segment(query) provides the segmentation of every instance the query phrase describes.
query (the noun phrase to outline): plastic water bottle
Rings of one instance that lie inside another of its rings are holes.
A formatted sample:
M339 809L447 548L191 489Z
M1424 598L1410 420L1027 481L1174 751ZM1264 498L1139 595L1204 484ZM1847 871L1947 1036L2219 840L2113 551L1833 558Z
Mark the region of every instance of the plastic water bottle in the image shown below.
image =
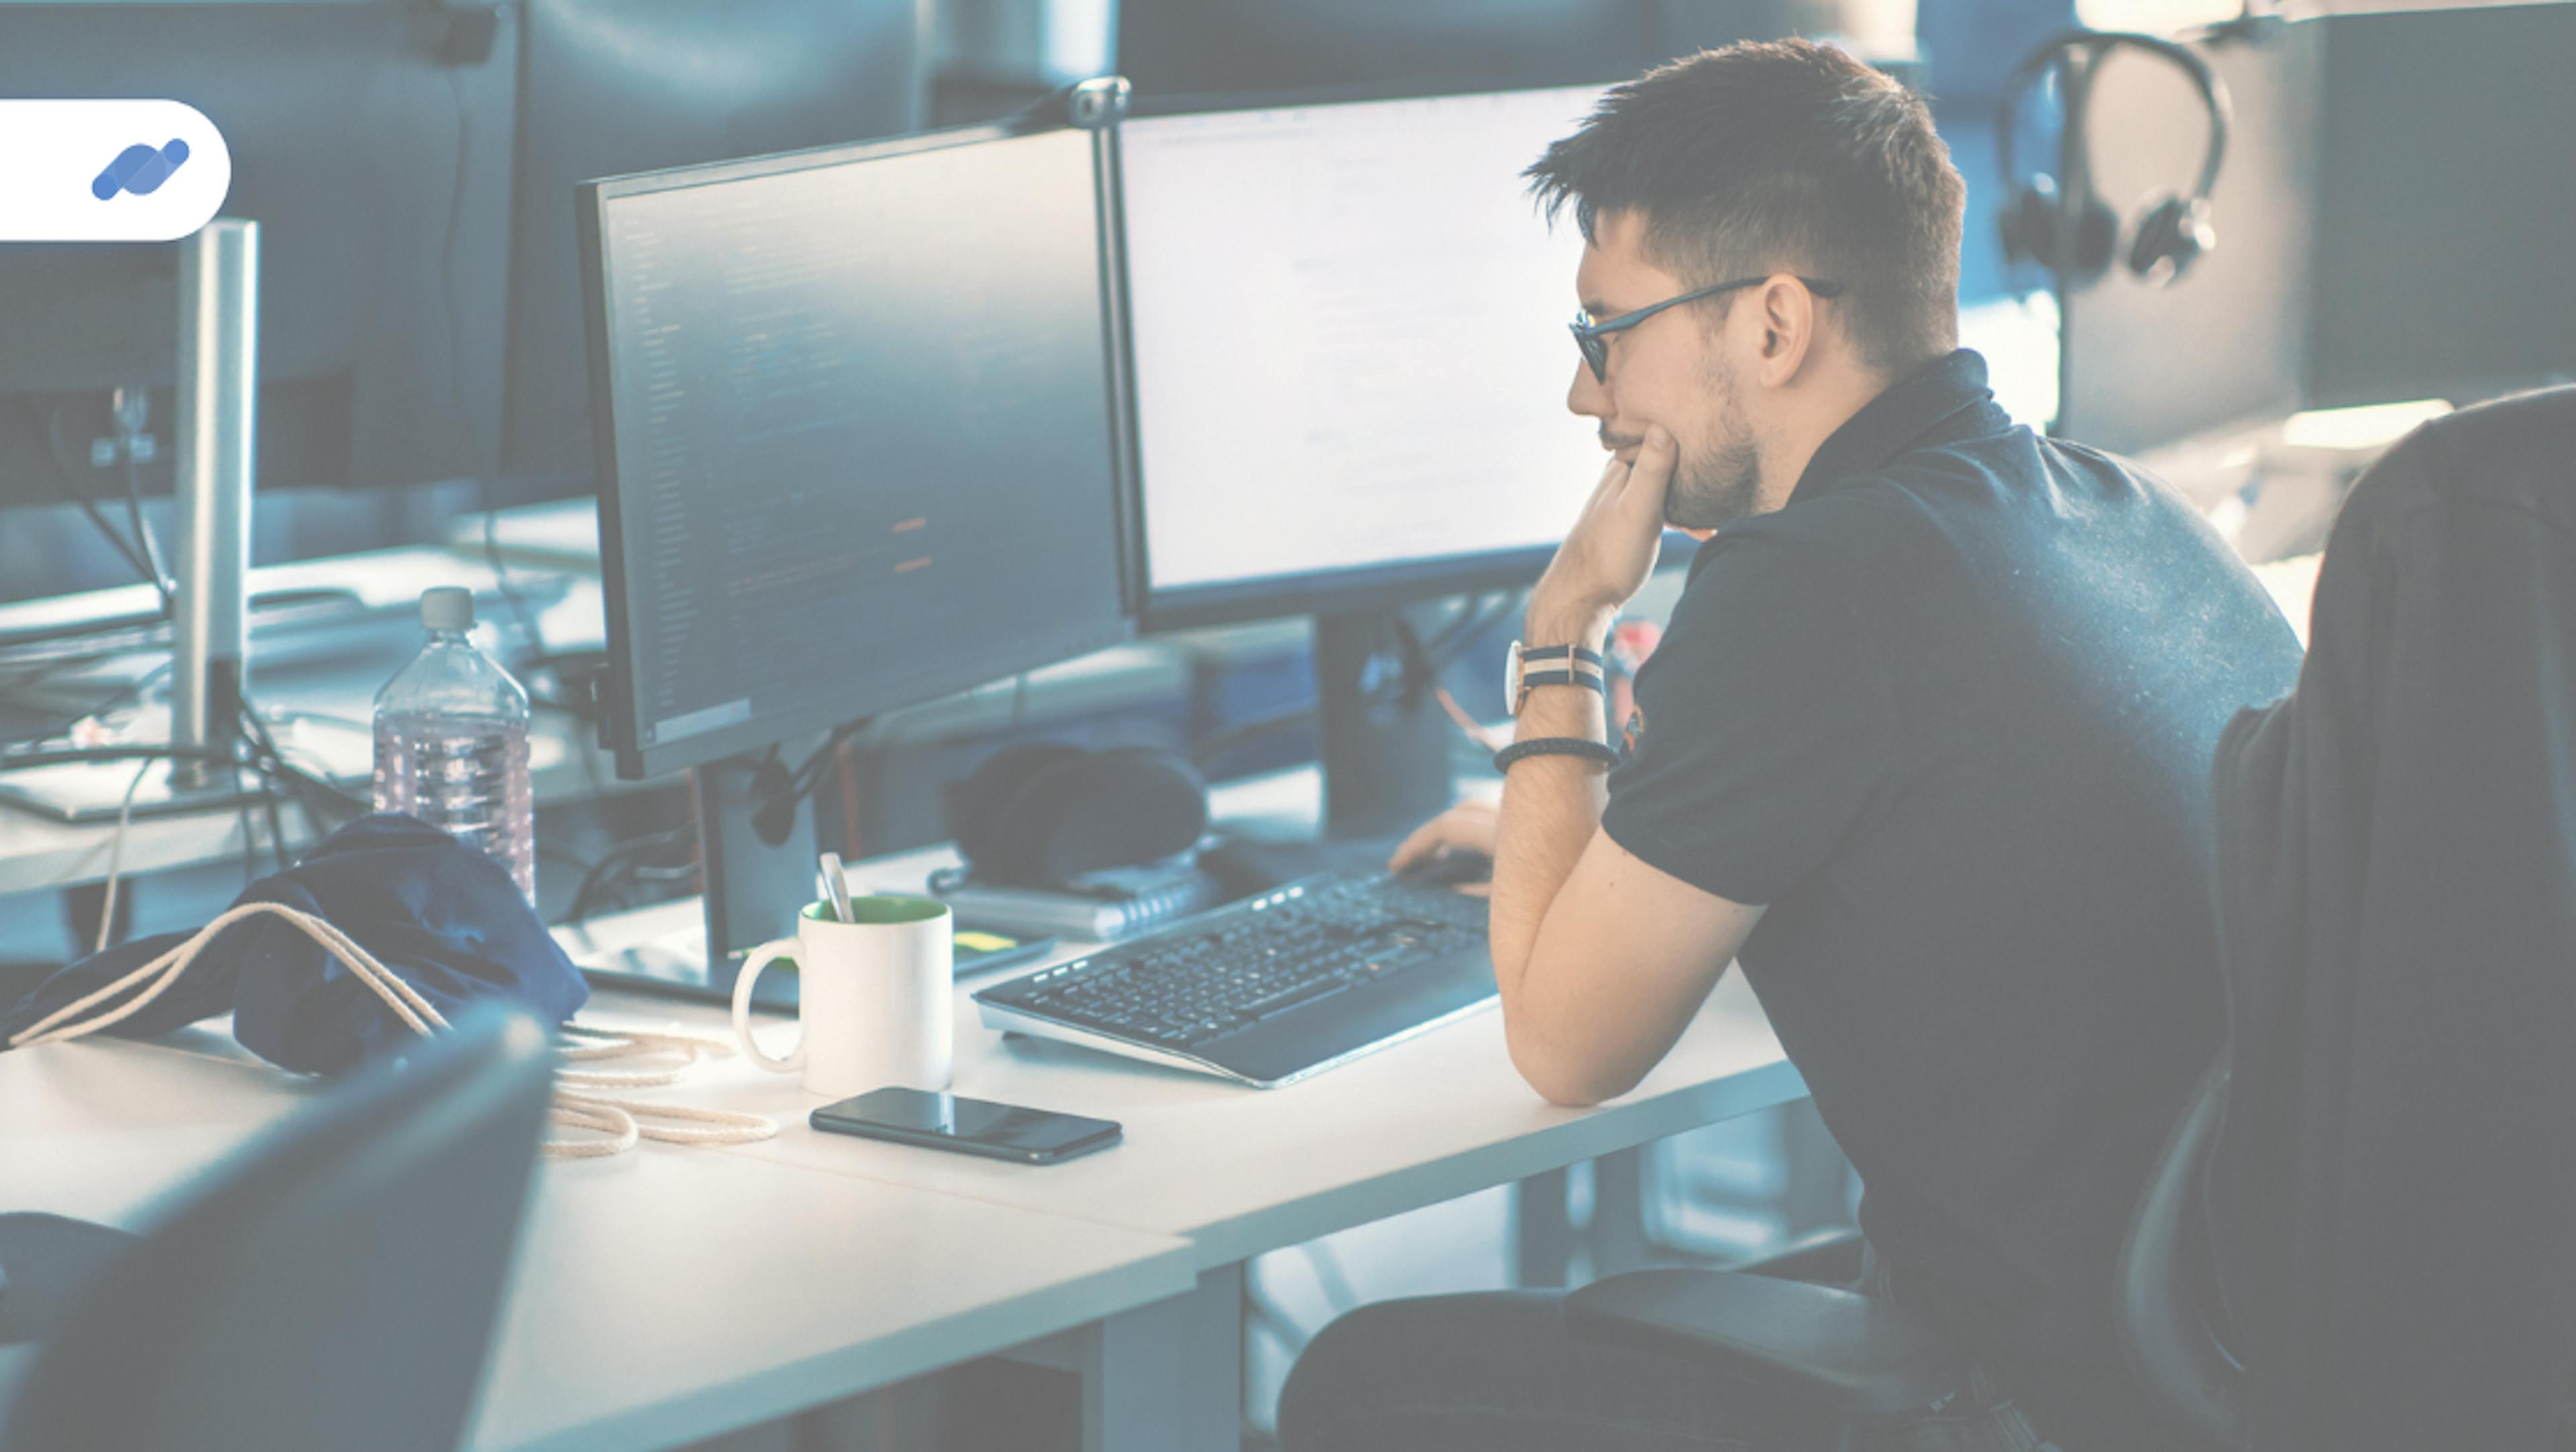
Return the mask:
M467 635L474 623L473 596L462 588L444 587L426 590L420 604L427 640L420 652L381 689L374 706L374 804L377 811L407 814L444 830L500 862L534 905L533 807L529 771L530 706L525 691L503 668L473 645Z

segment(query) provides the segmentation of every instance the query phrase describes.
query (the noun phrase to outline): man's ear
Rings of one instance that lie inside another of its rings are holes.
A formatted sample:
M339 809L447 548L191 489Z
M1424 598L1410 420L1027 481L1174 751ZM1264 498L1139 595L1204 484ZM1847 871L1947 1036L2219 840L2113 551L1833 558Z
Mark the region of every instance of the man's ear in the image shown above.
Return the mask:
M1815 330L1820 321L1813 294L1796 277L1776 273L1764 283L1757 294L1762 329L1759 376L1765 386L1777 388L1797 378L1813 347Z

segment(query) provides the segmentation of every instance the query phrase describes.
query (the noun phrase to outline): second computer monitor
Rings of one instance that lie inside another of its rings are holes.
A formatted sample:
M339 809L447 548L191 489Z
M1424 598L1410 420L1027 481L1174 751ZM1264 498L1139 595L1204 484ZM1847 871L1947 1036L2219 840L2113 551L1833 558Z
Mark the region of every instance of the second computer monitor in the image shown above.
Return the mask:
M1121 128L1121 166L1149 618L1156 625L1342 609L1439 592L1527 582L1575 518L1603 463L1594 427L1563 407L1578 355L1567 334L1583 240L1570 224L1551 228L1533 205L1520 172L1591 110L1600 89L1588 87L1273 108L1132 119Z

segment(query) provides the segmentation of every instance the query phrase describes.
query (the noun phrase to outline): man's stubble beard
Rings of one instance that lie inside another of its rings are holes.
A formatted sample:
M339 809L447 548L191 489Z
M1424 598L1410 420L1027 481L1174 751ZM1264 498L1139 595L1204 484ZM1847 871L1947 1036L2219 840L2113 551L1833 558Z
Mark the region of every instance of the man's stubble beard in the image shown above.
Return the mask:
M1761 455L1740 411L1731 370L1711 372L1710 384L1720 399L1720 419L1725 433L1718 443L1692 447L1677 460L1666 502L1665 521L1675 527L1706 530L1720 528L1757 511L1760 494Z

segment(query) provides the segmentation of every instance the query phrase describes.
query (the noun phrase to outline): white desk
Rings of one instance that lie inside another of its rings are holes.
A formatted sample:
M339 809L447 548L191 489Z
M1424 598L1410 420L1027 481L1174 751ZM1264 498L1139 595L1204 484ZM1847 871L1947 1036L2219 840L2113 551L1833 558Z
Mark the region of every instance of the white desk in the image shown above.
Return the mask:
M1806 1095L1740 975L1730 975L1668 1057L1635 1092L1594 1110L1548 1106L1520 1079L1507 1058L1499 1013L1486 1011L1287 1087L1266 1091L1056 1042L998 1035L979 1026L965 988L959 991L954 1093L1120 1121L1126 1138L1114 1149L1041 1170L810 1131L804 1116L827 1100L738 1059L712 1067L687 1091L689 1102L772 1115L784 1125L779 1137L734 1152L841 1177L916 1188L1190 1239L1200 1269L1214 1269L1370 1221L1641 1145L1663 1137ZM584 1014L586 1022L683 1025L702 1032L725 1033L723 1009L603 993ZM795 1032L781 1020L765 1020L782 1042Z
M957 1003L957 1093L1120 1120L1124 1144L1056 1167L1017 1166L811 1132L804 1115L823 1099L736 1059L705 1067L665 1096L779 1117L776 1140L714 1152L648 1145L615 1162L547 1167L477 1441L488 1448L658 1447L761 1421L960 1360L1001 1352L1082 1373L1087 1449L1230 1447L1238 1429L1240 1266L1246 1258L1804 1096L1741 976L1731 974L1662 1065L1632 1094L1592 1111L1549 1107L1517 1078L1490 1010L1277 1091L982 1029L964 985ZM300 1089L214 1035L195 1030L169 1045L75 1044L0 1056L0 1205L127 1221L144 1198L216 1158L292 1105ZM1311 831L1317 778L1302 771L1220 790L1224 819ZM698 909L685 901L558 934L573 948L686 942ZM622 993L596 994L584 1021L728 1031L722 1009ZM933 851L859 865L864 885L907 886L948 855Z
M738 1063L714 1068L671 1096L757 1108L787 1119L778 1140L719 1152L647 1145L620 1159L545 1166L473 1445L493 1449L664 1447L755 1424L978 1356L1009 1352L1084 1374L1087 1447L1189 1449L1231 1441L1238 1417L1239 1264L1245 1257L1796 1097L1803 1091L1740 988L1717 997L1663 1067L1634 1095L1594 1112L1545 1107L1511 1074L1494 1015L1484 1014L1286 1089L1265 1092L1059 1046L1005 1042L961 1018L961 1092L1118 1117L1129 1127L1125 1145L1060 1167L1016 1167L812 1133L801 1117L819 1098ZM159 1044L75 1043L0 1055L0 1203L131 1225L153 1200L288 1113L314 1087L242 1059L226 1038L200 1028ZM716 1011L604 994L587 1018L712 1023Z
M810 1131L804 1115L825 1100L737 1059L707 1071L692 1100L777 1117L788 1129L743 1153L835 1174L930 1189L1191 1239L1203 1268L1215 1268L1386 1216L1599 1157L1806 1095L1741 973L1731 971L1673 1050L1639 1088L1609 1105L1579 1112L1546 1105L1510 1066L1498 1010L1491 1009L1288 1087L1266 1091L1062 1043L986 1031L970 998L974 990L1044 966L1036 963L961 985L957 995L954 1093L1121 1121L1126 1140L1113 1150L1041 1170ZM1312 833L1321 780L1311 768L1226 784L1211 794L1215 817L1231 828ZM576 961L631 943L701 953L696 904L691 899L556 933ZM584 1017L612 1023L682 1023L695 1030L729 1036L729 1014L720 1008L621 993L599 993ZM929 872L958 860L942 847L854 864L852 882L861 890L919 892ZM1089 945L1067 943L1051 962L1078 957ZM781 1043L796 1031L764 1016Z
M1186 1294L1197 1280L1188 1248L1175 1239L739 1157L650 1145L618 1158L542 1164L472 1445L497 1451L668 1447L780 1417ZM288 1114L317 1087L240 1056L227 1037L197 1029L160 1043L80 1042L0 1055L0 1204L133 1226L154 1202Z
M1499 1013L1489 1010L1298 1083L1268 1091L1046 1040L1002 1036L982 1028L970 994L1035 965L961 985L957 995L954 1093L1121 1121L1126 1138L1114 1149L1041 1170L811 1131L805 1116L825 1098L737 1059L712 1068L688 1090L690 1101L770 1115L782 1123L780 1136L730 1153L826 1175L921 1190L1186 1240L1205 1287L1234 1284L1244 1260L1354 1226L1640 1146L1675 1133L1802 1098L1806 1093L1740 973L1730 973L1664 1062L1632 1093L1594 1110L1566 1110L1542 1102L1509 1064ZM1283 833L1313 829L1317 777L1303 770L1219 788L1217 814L1231 826L1254 822ZM577 958L634 943L695 953L696 905L684 901L557 934ZM730 1033L725 1009L621 993L600 993L583 1016L593 1021ZM858 864L852 876L863 890L918 891L926 872L956 860L944 848ZM1193 1426L1232 1418L1239 1386L1229 1378L1173 1385ZM1230 1297L1206 1292L1173 1312L1197 1327L1192 1336L1233 1346L1237 1309ZM784 1020L764 1018L766 1035L791 1036Z

